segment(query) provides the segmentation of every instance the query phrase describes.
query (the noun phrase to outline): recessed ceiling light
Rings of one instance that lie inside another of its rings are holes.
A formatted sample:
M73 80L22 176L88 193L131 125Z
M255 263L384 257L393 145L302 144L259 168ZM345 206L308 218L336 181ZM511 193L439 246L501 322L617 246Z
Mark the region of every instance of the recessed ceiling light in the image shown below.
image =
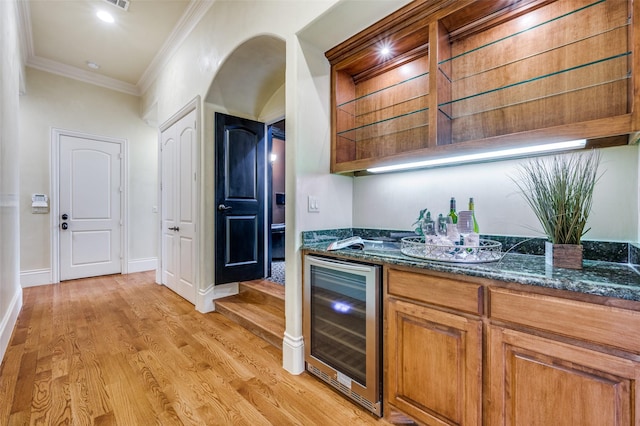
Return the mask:
M108 23L113 23L114 21L114 17L109 13L105 11L101 10L99 11L98 11L96 15L101 20Z
M97 63L90 61L86 61L87 66L92 69L96 70L100 68L100 67Z
M392 47L391 43L387 41L383 41L378 44L377 47L379 57L384 60L389 59L393 54Z

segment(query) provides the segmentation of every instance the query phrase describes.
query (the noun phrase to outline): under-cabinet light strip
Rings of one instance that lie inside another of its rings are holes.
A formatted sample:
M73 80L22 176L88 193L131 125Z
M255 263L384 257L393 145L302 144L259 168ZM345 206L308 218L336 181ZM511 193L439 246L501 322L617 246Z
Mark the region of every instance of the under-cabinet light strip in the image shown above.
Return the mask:
M481 161L486 160L501 159L526 155L548 153L583 148L586 144L586 139L577 140L515 148L471 154L427 160L416 162L377 167L366 169L371 173L380 173L420 168L424 168Z

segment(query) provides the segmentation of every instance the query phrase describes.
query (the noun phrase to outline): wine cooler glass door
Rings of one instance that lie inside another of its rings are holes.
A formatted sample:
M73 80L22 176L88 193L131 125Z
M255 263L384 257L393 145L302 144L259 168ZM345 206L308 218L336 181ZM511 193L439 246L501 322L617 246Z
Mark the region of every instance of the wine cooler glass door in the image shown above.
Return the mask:
M311 326L313 331L311 337L311 355L334 367L362 385L366 384L366 277L347 272L320 267L311 266L311 277L313 284L311 288Z

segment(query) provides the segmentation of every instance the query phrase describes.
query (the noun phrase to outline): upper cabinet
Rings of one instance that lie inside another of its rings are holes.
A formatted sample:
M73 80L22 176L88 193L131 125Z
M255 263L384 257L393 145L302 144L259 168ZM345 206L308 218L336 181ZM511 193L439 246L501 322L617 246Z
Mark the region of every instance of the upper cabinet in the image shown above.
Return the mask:
M640 129L637 113L637 83L633 73L639 62L633 51L639 44L635 17L638 2L623 0L549 0L439 1L417 0L325 53L331 64L332 92L332 147L331 172L346 173L395 163L536 143L547 143L579 139L599 139L632 133ZM626 142L622 139L608 139L604 144Z

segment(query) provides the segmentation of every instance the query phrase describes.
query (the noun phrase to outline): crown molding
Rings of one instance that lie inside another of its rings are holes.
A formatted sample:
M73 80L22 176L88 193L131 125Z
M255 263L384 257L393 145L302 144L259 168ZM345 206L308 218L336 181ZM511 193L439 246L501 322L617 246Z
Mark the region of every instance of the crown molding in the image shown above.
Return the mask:
M22 66L26 65L27 58L28 58L34 55L34 45L32 35L32 29L30 13L30 9L26 0L21 0L17 2L18 6L17 8L19 23L19 29L18 33L21 53L22 57Z
M176 52L181 44L188 36L213 4L215 0L192 0L172 32L151 62L136 85L52 60L36 56L33 41L29 6L27 0L18 0L18 9L21 27L19 33L20 43L23 54L23 65L44 71L136 96L141 96L150 86L158 76L162 68Z
M158 76L162 68L168 63L169 59L173 56L180 46L193 30L213 4L215 0L192 0L172 32L155 56L141 77L137 84L141 94L145 93L153 82Z
M26 65L30 67L55 74L88 83L136 96L141 96L137 86L123 81L98 74L52 60L35 56L32 56L27 59Z

